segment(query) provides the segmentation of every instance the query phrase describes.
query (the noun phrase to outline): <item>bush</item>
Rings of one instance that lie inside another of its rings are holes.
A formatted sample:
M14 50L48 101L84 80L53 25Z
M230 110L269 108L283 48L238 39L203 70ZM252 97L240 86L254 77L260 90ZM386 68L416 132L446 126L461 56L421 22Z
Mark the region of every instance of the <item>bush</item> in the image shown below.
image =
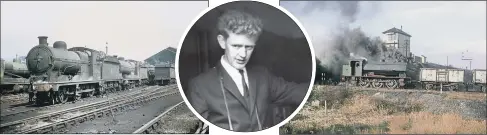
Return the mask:
M320 105L323 106L325 105L325 100L327 104L327 108L338 108L342 106L345 102L348 99L352 98L354 94L354 92L350 90L344 89L346 88L336 87L326 87L325 85L325 87L321 89L317 89L317 87L314 88L310 95L309 100L308 98L308 103L312 103L311 102L316 100L320 101Z
M390 115L396 113L404 112L407 113L418 112L423 110L423 105L418 103L411 103L407 102L403 103L396 103L382 99L376 99L375 102L377 111L378 110L386 110L388 115Z
M287 124L282 127L281 128L282 134L346 134L373 133L373 131L375 131L379 133L384 133L390 131L389 127L388 129L389 124L388 122L384 122L382 123L374 126L362 124L356 124L348 125L338 124L332 125L326 128L321 128L316 125L316 123L311 123L310 126L304 129L298 128L293 128Z

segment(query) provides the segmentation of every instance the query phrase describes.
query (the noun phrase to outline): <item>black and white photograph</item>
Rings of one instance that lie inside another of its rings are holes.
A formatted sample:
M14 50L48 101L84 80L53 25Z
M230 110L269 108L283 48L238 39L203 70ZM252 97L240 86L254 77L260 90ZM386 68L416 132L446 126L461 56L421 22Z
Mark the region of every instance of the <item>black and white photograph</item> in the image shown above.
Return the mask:
M0 77L1 107L0 130L2 134L188 134L209 134L208 126L198 119L185 104L176 83L174 66L179 39L193 18L209 6L207 1L184 1L180 2L168 1L137 2L129 1L78 1L74 2L64 1L1 1L1 72Z
M220 5L201 14L199 18L195 18L193 25L188 27L186 35L182 37L176 60L176 68L177 80L184 99L191 110L202 120L208 124L227 130L237 132L256 132L268 129L283 123L296 112L298 112L309 92L314 75L315 60L312 48L304 30L300 28L299 22L294 19L279 8L264 3L252 1L235 1Z

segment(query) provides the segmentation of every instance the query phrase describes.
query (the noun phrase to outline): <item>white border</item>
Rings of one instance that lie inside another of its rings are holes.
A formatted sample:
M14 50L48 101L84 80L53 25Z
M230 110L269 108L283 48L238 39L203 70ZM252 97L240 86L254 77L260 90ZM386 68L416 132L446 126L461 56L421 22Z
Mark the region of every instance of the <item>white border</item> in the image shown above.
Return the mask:
M311 39L302 23L288 11L282 7L278 5L274 5L267 2L262 2L262 0L249 0L249 2L259 2L263 4L266 4L273 7L278 9L283 12L287 15L296 23L303 33L308 43L311 52L312 62L312 75L309 86L308 90L303 100L296 110L287 118L281 122L270 128L264 130L252 132L246 132L249 133L259 133L261 134L268 130L278 129L285 124L289 122L293 117L299 113L308 99L310 94L312 90L312 86L314 85L314 81L316 72L316 59L314 49L312 44ZM202 117L191 105L187 99L186 95L183 90L180 82L179 71L179 61L180 51L184 41L188 33L196 22L204 15L208 12L217 7L228 3L237 1L239 0L228 0L227 2L223 2L213 3L206 9L201 12L191 23L186 29L184 34L181 38L177 49L175 67L176 78L178 87L182 97L188 107L199 119L212 127L215 127L229 132L240 133L247 133L245 132L241 132L231 131L217 126L211 123ZM210 132L216 131L212 128Z

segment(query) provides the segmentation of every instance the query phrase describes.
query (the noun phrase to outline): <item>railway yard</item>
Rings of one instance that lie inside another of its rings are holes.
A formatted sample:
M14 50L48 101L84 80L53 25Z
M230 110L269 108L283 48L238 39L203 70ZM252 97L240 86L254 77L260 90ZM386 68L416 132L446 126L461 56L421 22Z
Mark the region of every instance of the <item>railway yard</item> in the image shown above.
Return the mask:
M68 49L68 45L63 41L57 41L52 45L48 45L46 36L38 36L39 44L34 46L24 59L15 59L11 62L2 60L0 79L1 107L0 129L2 133L20 134L41 133L141 133L208 133L208 127L192 114L185 104L175 83L174 63L168 62L160 62L154 63L138 61L115 55L109 55L105 52L83 47L72 47ZM170 51L169 57L176 54ZM155 55L156 59L163 57Z
M1 132L4 133L188 133L205 132L205 129L200 129L201 126L199 121L186 107L180 95L176 85L168 85L166 86L147 86L109 94L102 97L83 98L75 102L45 106L36 106L24 103L16 104L2 104L1 123ZM176 115L181 117L175 117Z

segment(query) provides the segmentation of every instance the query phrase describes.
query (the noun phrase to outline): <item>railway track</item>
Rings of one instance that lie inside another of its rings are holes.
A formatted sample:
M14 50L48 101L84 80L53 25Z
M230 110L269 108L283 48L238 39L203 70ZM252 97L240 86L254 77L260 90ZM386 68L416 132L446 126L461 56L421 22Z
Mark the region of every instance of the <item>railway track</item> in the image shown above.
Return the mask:
M159 115L158 116L142 126L142 127L133 132L133 134L152 134L157 133L156 131L159 127L160 125L165 124L160 120L169 113L175 113L171 111L176 111L177 109L181 107L185 107L184 105L184 101L182 101L177 104L171 107ZM208 125L207 125L202 122L198 122L198 127L194 133L195 134L205 134L208 129Z
M75 107L80 106L80 103L85 104L87 103L78 102L75 104L59 104L48 106L32 108L28 109L24 108L21 109L27 109L25 110L17 111L13 113L8 113L1 117L0 123L1 122L3 123L0 125L0 129L4 130L5 126L9 126L14 121L24 120L30 118L28 117L33 117L38 116L52 112L66 110L63 108L71 108ZM147 87L139 89L136 89L132 91L126 91L122 93L117 93L119 94L123 94L123 95L119 95L109 96L105 99L101 98L94 98L91 100L85 100L82 102L86 102L90 104L95 104L103 102L107 100L112 100L126 97L125 95L131 95L148 89L155 88L155 87L150 86L152 87ZM49 110L46 112L41 112L44 110Z
M0 117L4 118L5 117L12 117L16 115L22 114L35 111L40 111L49 109L61 106L67 104L65 103L60 103L62 104L58 104L46 106L36 107L30 109L20 110L22 111L17 111L10 113L6 113L2 112L2 115L1 113ZM23 108L27 106L20 106L18 107L9 108L9 109L14 110L18 110ZM153 88L150 86L146 87L142 87L141 89L143 90ZM118 91L114 93L110 93L110 95L114 94L118 94L125 91ZM87 98L83 99L84 100ZM136 92L135 90L134 92Z
M444 93L452 92L453 93L457 92L460 93L479 93L476 91L458 91L442 90L444 91L437 90L433 90L415 89L404 89L406 88L399 89L381 88L365 88L358 86L344 86L322 85L315 85L315 87L331 88L338 89L342 88L343 89L355 90L359 91L363 90L372 91L397 92L409 92L428 93L434 93L439 94L443 92Z
M31 133L46 133L53 132L57 130L69 127L85 121L90 120L107 115L107 116L111 115L115 112L122 110L127 107L171 95L178 93L180 91L172 92L170 91L178 88L173 85L172 86L160 87L146 91L142 90L142 91L120 96L115 99L106 100L94 103L76 107L63 110L51 113L25 119L3 124L1 125L2 133L18 133L22 134Z

